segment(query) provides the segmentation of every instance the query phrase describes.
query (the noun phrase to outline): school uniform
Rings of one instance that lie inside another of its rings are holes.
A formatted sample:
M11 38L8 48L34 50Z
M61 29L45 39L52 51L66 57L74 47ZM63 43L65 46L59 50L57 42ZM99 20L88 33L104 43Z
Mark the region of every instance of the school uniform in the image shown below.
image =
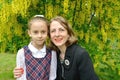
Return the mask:
M57 76L56 80L99 80L97 75L95 74L92 62L89 56L89 54L84 50L86 49L81 48L79 45L75 44L72 45L68 47L67 47L64 61L60 61L59 53L60 54L58 51L57 58Z
M17 67L22 67L24 70L24 74L19 78L16 80L55 80L56 76L56 69L57 65L56 52L46 48L45 44L41 50L36 49L31 43L27 46L26 46L18 51L16 59Z

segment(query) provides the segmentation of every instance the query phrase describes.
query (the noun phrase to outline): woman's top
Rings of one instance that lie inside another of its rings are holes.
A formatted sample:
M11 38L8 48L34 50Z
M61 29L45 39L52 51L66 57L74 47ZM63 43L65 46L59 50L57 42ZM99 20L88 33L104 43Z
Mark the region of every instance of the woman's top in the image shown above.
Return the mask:
M89 55L85 50L86 49L81 48L79 45L75 44L72 45L68 47L67 47L65 55L64 61L60 60L60 56L59 55L60 53L57 54L57 79L55 80L99 80L98 76L96 75L94 70L92 62Z
M23 75L19 78L16 80L27 80L26 77L26 67L25 62L24 49L23 48L18 51L16 59L17 67L21 67L25 70L24 71ZM54 51L50 51L52 52L51 57L51 62L50 69L50 73L49 80L55 80L56 76L57 62L56 56L56 52ZM33 57L38 58L44 58L46 55L46 46L44 45L42 49L39 50L37 49L30 43L28 46L28 47L32 53Z

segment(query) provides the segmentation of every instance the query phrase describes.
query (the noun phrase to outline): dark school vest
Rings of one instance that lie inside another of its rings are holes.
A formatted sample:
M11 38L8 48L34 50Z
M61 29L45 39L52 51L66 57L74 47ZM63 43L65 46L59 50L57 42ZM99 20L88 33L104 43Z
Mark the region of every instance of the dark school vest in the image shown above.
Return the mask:
M24 48L25 58L26 72L26 79L29 80L49 80L50 69L51 59L51 50L47 49L46 52L46 54L44 58L36 58L32 56L32 52L29 50L28 46L25 46Z

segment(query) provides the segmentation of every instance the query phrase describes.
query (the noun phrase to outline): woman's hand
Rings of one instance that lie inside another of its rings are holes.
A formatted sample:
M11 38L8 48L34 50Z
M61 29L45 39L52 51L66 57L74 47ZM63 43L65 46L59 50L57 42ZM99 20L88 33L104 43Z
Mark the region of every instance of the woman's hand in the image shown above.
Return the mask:
M14 76L14 78L18 78L21 77L24 72L23 68L16 68L18 67L14 68L13 72Z

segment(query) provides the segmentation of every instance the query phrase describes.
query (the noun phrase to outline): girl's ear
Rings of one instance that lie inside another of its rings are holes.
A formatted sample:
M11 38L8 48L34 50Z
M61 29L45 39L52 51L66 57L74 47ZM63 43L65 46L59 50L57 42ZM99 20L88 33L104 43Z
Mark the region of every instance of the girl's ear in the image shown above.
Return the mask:
M30 30L27 30L29 36L31 37L31 35Z

